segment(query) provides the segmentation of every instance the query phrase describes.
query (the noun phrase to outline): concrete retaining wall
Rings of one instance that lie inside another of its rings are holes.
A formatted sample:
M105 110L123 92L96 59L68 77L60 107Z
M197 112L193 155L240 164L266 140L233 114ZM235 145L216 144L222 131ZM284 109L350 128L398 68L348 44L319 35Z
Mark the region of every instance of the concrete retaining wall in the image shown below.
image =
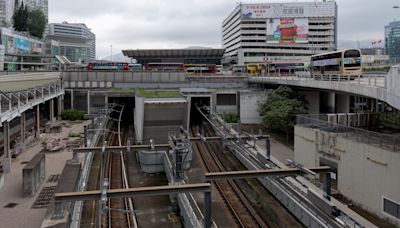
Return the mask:
M39 153L34 156L30 161L23 169L23 192L24 196L30 197L35 195L37 191L43 182L45 178L46 174L45 173L45 154L41 153Z
M337 179L339 192L360 206L369 211L390 220L400 226L400 220L393 217L387 214L383 211L383 197L395 202L400 202L400 180L399 176L400 170L400 153L396 153L366 144L353 141L345 138L345 134L330 133L314 129L297 126L295 128L295 160L307 166L318 166L321 158L338 165L338 174Z

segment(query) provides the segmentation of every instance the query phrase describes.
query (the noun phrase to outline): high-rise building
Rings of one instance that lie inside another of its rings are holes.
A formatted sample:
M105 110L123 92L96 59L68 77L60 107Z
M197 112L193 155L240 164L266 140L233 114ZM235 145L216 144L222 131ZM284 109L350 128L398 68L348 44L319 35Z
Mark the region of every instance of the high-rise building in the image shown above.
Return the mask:
M96 39L95 35L85 24L81 23L69 23L65 22L61 23L49 23L48 34L52 39L61 41L60 46L61 50L61 54L66 56L73 62L79 62L79 58L82 63L86 63L90 60L95 59L96 55ZM74 42L77 45L74 51ZM76 53L79 52L79 54Z
M392 63L399 63L400 61L400 21L393 21L395 22L390 22L389 25L385 26L385 46L390 59L391 64Z
M41 9L45 15L48 20L48 0L23 0L24 4L26 4L29 8L34 9Z
M249 63L273 63L290 64L303 63L309 60L309 55L336 50L337 44L337 6L335 1L324 0L322 1L283 3L278 3L238 4L235 8L222 23L222 45L225 49L224 64L237 64L241 65Z
M12 24L12 18L14 11L14 4L15 0L0 0L0 26L5 27L10 27Z

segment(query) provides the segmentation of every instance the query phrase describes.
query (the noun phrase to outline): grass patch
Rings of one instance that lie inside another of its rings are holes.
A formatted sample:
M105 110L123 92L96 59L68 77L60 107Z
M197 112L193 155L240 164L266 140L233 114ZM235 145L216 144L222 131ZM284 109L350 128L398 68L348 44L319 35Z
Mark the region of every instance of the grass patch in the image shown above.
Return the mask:
M68 120L72 121L77 120L83 120L85 112L73 109L65 109L61 114L61 118L64 120Z
M170 98L179 97L183 97L181 93L177 90L151 90L137 89L136 92L137 95L147 98Z

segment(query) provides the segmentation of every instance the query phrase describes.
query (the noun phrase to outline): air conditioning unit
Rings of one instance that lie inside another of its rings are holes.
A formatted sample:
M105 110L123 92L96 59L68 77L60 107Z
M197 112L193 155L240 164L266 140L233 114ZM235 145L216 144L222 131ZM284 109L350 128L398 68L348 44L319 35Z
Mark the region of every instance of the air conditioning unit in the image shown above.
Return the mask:
M348 117L346 113L340 113L338 114L337 115L337 120L338 124L343 126L347 126L348 122Z
M355 113L349 113L347 114L348 126L353 127L358 127L358 115Z

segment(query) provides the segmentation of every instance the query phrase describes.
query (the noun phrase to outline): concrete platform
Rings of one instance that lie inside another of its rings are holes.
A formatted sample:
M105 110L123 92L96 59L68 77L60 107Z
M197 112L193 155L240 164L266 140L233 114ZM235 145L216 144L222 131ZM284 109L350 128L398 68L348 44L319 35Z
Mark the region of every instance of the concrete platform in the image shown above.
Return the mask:
M23 196L22 181L22 170L26 163L42 150L43 146L38 141L36 143L28 147L29 149L25 152L21 154L16 158L12 160L12 168L11 173L5 174L5 181L4 185L0 190L0 220L2 224L9 228L31 227L33 228L40 227L47 210L46 208L40 209L33 209L31 208L36 198L43 187L56 186L56 182L47 182L48 178L52 175L61 173L67 160L72 158L72 153L65 150L63 151L46 154L46 172L45 183L40 188L34 197L24 198ZM83 123L77 123L68 127L64 127L62 133L58 134L61 138L67 138L70 131L77 132L83 132ZM3 207L10 203L16 203L15 207L11 208L5 208Z

